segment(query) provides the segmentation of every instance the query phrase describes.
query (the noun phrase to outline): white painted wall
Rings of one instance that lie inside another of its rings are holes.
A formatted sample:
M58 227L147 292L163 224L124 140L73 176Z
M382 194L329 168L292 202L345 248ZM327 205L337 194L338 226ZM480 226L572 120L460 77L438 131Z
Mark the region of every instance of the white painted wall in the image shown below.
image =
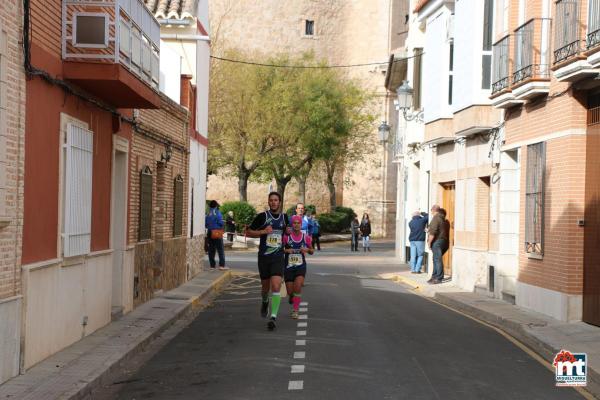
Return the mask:
M454 37L454 78L452 111L456 112L475 104L490 104L489 96L491 91L482 89L483 24L484 14L484 0L456 0L455 6Z
M449 61L450 47L450 43L447 38L447 34L451 20L451 10L444 6L440 8L428 17L426 22L425 43L425 53L423 61L423 102L425 113L425 123L431 122L441 118L452 118L451 109L448 102Z
M108 252L95 256L88 256L75 265L64 265L58 263L40 267L30 266L23 266L25 305L25 324L24 367L28 368L111 322L112 254ZM83 318L87 316L87 325L83 325Z
M173 43L167 42L161 39L160 46L161 55L160 60L160 74L159 89L175 102L179 103L180 99L182 66L182 58L178 52L174 48Z

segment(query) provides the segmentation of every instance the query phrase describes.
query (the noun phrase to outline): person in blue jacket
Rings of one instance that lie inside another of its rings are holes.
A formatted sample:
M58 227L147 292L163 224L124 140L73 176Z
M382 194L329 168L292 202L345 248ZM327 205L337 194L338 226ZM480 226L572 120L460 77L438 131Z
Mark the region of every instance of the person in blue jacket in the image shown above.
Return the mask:
M219 269L222 270L228 269L225 265L225 260L223 240L222 236L219 238L212 238L211 234L213 230L222 230L224 226L223 216L219 210L219 203L215 200L211 200L209 204L209 210L205 218L205 226L207 230L208 250L209 261L211 270L216 270L215 252L218 252L219 258Z
M425 229L427 227L428 219L428 214L424 212L415 211L411 220L409 223L410 233L409 237L410 247L410 259L411 273L420 274L424 255L426 234Z

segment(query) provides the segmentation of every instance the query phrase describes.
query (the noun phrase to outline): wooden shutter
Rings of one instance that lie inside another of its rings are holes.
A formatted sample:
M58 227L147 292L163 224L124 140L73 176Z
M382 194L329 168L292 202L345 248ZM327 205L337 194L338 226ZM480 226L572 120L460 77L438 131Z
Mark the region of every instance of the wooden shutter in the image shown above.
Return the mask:
M183 179L181 175L178 175L174 181L174 207L173 236L181 236L183 232L182 230L183 226Z
M423 48L414 48L413 81L413 110L421 110L421 92L422 84L421 80L422 76L422 64Z
M65 148L65 191L63 237L63 255L67 257L86 254L90 252L91 234L92 188L93 144L93 132L72 124L68 123Z
M153 180L152 172L147 165L140 173L140 210L139 233L139 241L144 240L151 239L152 217L152 202Z

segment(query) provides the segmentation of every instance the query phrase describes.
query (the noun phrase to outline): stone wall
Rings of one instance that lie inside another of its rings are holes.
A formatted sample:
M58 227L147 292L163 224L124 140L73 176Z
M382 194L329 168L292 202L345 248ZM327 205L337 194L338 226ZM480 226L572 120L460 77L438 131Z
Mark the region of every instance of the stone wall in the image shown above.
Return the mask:
M205 235L199 235L192 238L187 238L187 276L188 280L196 276L199 272L203 270L204 266L204 239Z
M349 4L344 0L317 1L307 0L264 0L260 2L249 0L213 0L210 9L210 19L213 42L213 54L218 55L228 48L236 48L260 54L265 57L282 52L293 54L311 51L319 58L323 58L333 65L377 63L381 64L343 69L344 73L358 81L367 90L376 94L371 113L379 118L392 121L391 99L387 97L384 87L385 72L391 49L401 47L404 36L399 36L404 30L404 15L406 7L391 9L391 2L380 0L357 0ZM395 201L396 181L395 168L378 143L377 134L378 121L373 127L369 144L365 149L365 158L356 162L346 170L340 179L345 185L339 185L341 204L354 208L357 213L369 212L374 222L374 236L391 236L395 230ZM208 198L217 197L227 200L237 199L237 181L220 177L210 177ZM326 190L312 182L306 203L328 204ZM260 199L268 193L268 186L251 183L248 190L249 202L262 205L265 201ZM305 20L314 20L315 34L309 37L304 34ZM296 200L293 195L287 195L286 207Z

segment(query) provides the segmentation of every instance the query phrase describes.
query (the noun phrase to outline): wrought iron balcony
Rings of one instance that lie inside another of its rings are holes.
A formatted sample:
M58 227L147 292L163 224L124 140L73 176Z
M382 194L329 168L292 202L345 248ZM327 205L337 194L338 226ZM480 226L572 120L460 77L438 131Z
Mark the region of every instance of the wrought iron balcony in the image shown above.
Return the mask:
M588 8L588 33L586 39L586 46L588 50L595 48L600 45L600 0L588 0L589 5Z
M65 77L107 101L121 107L132 107L143 108L158 104L157 98L151 98L157 95L159 84L160 25L145 5L143 0L62 0L62 54Z
M550 19L532 19L515 30L514 65L514 71L512 75L512 86L531 79L549 79L549 64L548 60L549 46Z
M554 63L556 64L570 59L579 54L581 51L582 25L580 21L580 12L581 4L580 0L557 0L555 14L556 16L554 48Z
M508 88L510 84L509 69L509 53L510 35L501 39L493 45L493 55L492 90L492 95L500 92Z

